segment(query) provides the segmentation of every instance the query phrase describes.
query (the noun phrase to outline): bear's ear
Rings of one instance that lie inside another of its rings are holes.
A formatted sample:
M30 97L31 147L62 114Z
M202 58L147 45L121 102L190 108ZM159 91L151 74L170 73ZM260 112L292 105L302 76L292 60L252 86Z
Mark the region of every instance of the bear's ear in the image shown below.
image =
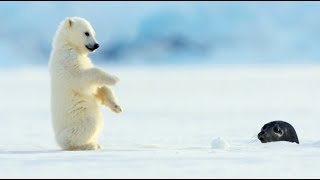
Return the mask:
M69 27L72 27L73 23L72 19L70 19L72 18L68 19Z
M71 27L73 26L73 22L72 18L68 17L67 19L66 17L65 24L66 26Z

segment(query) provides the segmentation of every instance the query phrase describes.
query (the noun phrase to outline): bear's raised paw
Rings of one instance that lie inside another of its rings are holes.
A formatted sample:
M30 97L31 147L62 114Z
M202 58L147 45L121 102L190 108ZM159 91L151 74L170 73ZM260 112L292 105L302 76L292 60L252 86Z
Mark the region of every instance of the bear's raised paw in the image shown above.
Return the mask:
M123 110L119 105L116 104L115 103L111 109L112 111L116 113L120 113L124 111Z

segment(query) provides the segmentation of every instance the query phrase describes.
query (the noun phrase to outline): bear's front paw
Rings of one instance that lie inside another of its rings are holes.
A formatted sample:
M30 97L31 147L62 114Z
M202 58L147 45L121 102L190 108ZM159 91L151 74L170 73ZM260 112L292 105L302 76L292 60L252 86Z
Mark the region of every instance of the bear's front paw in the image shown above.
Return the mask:
M113 82L114 85L118 83L120 80L117 76L113 76L113 78L114 84Z
M104 81L106 81L104 83L111 86L116 85L120 80L117 76L111 75L110 75L107 77L106 78Z
M116 104L115 103L111 109L113 112L118 113L123 112L122 108L118 105Z
M114 76L115 80L117 83L121 81L120 80L117 76Z

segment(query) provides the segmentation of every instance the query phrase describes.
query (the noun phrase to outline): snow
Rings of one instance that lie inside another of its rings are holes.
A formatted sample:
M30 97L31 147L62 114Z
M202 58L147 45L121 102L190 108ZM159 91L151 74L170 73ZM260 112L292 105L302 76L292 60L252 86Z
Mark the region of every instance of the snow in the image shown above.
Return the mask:
M99 141L104 148L97 151L71 152L61 151L55 143L50 118L50 87L48 70L44 67L36 67L5 69L0 70L0 122L0 178L7 178L318 178L320 165L319 111L320 87L320 66L305 65L289 66L253 66L221 65L219 66L199 66L143 67L105 66L104 69L119 76L122 81L114 89L124 110L123 114L114 114L108 109L102 106L105 119L105 127ZM256 137L262 126L273 120L285 120L294 126L300 140L300 144L286 142L260 143ZM221 137L227 141L229 148L212 149L211 145L213 138Z
M214 149L228 149L230 146L228 142L223 138L221 137L217 137L219 138L214 138L211 143L211 147Z

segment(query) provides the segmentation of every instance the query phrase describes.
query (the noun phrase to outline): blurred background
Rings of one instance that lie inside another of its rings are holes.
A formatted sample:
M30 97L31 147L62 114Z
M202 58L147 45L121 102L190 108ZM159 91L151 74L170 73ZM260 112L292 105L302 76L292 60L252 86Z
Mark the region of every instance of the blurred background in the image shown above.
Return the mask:
M0 67L13 67L29 65L40 66L47 65L50 52L52 39L59 23L68 16L80 16L90 21L96 32L96 37L101 46L96 52L90 55L95 63L121 65L172 65L185 64L189 65L202 64L320 64L320 2L0 2L0 55Z

